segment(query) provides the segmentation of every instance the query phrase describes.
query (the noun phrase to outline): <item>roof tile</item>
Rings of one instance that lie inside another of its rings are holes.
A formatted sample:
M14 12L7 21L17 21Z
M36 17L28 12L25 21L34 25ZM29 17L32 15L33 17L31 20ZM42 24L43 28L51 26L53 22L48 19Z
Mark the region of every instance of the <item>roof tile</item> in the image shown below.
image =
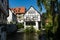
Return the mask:
M11 8L11 10L12 10L17 14L24 14L25 12L25 7L22 7L18 8Z

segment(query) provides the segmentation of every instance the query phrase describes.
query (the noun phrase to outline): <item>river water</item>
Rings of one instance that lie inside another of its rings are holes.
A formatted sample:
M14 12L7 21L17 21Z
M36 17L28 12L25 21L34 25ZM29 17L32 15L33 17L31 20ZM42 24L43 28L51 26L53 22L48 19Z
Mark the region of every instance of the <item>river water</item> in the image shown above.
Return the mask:
M15 33L17 34L12 34L7 36L7 40L40 40L40 39L37 33L32 33L28 34L24 33Z

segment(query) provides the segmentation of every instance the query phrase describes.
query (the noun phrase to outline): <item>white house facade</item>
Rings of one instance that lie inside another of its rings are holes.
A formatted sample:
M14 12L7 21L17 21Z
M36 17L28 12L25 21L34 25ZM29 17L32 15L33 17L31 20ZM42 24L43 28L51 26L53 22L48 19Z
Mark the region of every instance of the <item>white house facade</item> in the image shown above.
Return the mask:
M18 7L20 8L16 7L18 8L11 8L11 10L13 10L17 17L17 23L23 23L24 21L22 20L24 20L25 8L26 7Z
M40 27L40 20L41 22L40 17L40 13L38 13L33 7L29 7L31 8L25 13L24 18L24 27L26 30L26 27L31 27L31 24L37 31Z
M17 18L17 22L19 23L23 23L24 21L24 14L16 14Z
M9 9L9 16L7 18L7 24L10 24L11 22L16 23L17 20L15 19L17 19L16 16L13 11Z

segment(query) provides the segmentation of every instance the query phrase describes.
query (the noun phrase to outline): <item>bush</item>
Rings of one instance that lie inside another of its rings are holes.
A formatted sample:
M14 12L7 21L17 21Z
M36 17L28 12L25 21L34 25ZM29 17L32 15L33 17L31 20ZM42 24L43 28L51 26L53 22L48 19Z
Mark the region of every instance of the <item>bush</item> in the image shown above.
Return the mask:
M32 25L30 28L30 33L35 33L36 31Z
M30 32L30 28L29 27L25 27L27 28L23 31L26 33L29 33Z
M35 33L36 31L33 26L29 27L26 27L25 32L26 33Z
M37 34L41 34L41 30L37 30Z
M16 24L16 25L18 29L23 28L24 28L24 27L23 23L20 23Z
M48 33L48 30L51 30L51 32L53 28L53 24L52 23L48 23L48 25L45 25L45 28Z

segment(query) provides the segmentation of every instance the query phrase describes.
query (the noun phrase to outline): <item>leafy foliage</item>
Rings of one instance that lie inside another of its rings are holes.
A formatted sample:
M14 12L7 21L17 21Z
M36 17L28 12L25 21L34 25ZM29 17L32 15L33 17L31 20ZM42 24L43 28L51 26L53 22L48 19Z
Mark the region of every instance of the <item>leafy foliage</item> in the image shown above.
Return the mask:
M42 6L43 4L46 10L46 13L41 15L43 16L41 17L42 19L42 23L46 30L49 31L47 30L52 30L52 32L55 32L58 26L57 19L58 17L55 10L57 6L57 0L37 0L37 4L40 9L42 8ZM44 21L48 20L48 24L49 25L46 24L47 22ZM41 9L40 11L42 11ZM41 6L41 4L42 4L42 5ZM56 4L56 5L55 6L55 4Z
M17 23L16 25L18 29L23 28L24 28L24 27L23 23Z
M43 0L41 1L41 0L39 2L37 1L38 7L39 7L39 9L42 9L40 7L43 7L40 5L42 3L43 4L46 10L46 13L47 15L44 15L47 16L47 19L48 19L48 25L46 24L46 22L43 21L43 20L45 20L44 18L42 20L45 25L44 26L47 32L47 34L49 38L49 35L51 35L52 32L52 35L53 35L53 39L55 40L55 39L57 40L60 39L58 36L60 36L60 0ZM48 32L51 32L51 33ZM39 2L41 2L39 3ZM48 34L50 34L48 35ZM49 16L50 15L50 16Z
M25 32L28 33L35 33L36 31L34 27L32 26L30 27L26 27Z

